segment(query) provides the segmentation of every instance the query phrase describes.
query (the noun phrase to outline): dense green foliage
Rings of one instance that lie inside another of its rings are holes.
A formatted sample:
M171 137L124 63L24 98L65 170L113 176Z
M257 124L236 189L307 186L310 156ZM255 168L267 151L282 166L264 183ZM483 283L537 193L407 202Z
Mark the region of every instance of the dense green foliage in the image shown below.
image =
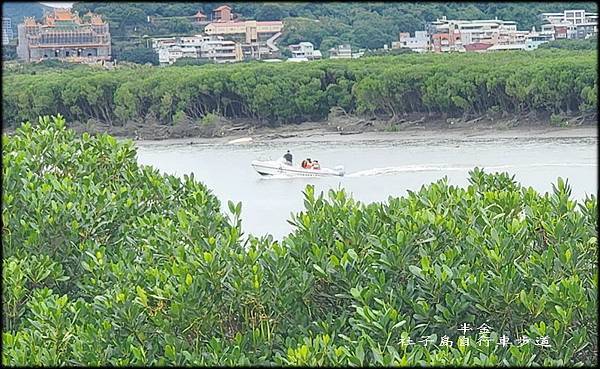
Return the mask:
M173 65L178 66L188 66L195 65L195 66L208 64L212 64L215 62L209 59L200 58L202 59L197 58L183 57L185 58L180 58L175 61Z
M597 6L594 2L532 3L455 3L451 2L441 3L369 3L359 2L343 3L311 2L245 3L232 3L233 11L248 19L267 20L283 19L285 23L284 37L279 41L284 45L304 41L310 41L318 48L325 51L339 43L349 43L356 48L382 48L384 44L398 40L398 32L412 32L423 29L425 24L445 15L450 19L492 19L496 17L517 22L519 29L525 30L543 23L539 15L543 12L561 12L566 9L581 9L597 12ZM140 35L146 34L154 35L176 30L165 29L165 24L149 25L146 21L146 16L190 16L200 10L205 14L210 15L213 9L222 4L217 2L211 3L190 2L169 4L157 3L126 3L81 2L75 4L74 8L84 13L90 10L106 15L111 22L111 27L119 34L132 31Z
M597 199L593 196L578 203L570 198L570 186L559 178L552 194L539 194L531 188L524 188L506 174L487 174L475 168L465 189L448 185L446 178L386 203L361 204L348 197L343 190L317 195L310 185L305 190L305 210L291 217L295 230L280 243L268 237L241 240L240 205L229 203L230 216L221 214L218 200L191 176L180 179L137 164L132 142L119 143L108 135L77 139L61 119L45 119L36 127L26 123L12 136L3 135L3 206L2 210L3 272L3 365L447 365L597 365ZM458 348L459 329L464 323L476 328L485 323L491 328L489 347L475 341L483 336L474 331L466 334L472 342ZM508 348L496 343L503 334L511 339ZM514 340L527 336L533 341L520 347ZM446 334L455 344L444 348L440 342ZM548 337L550 347L539 347L540 337ZM433 334L427 346L418 341Z
M578 50L597 50L598 38L590 38L583 40L556 40L545 43L539 46L540 48L545 49L555 49Z
M115 59L118 61L126 61L135 63L140 64L144 64L149 63L153 65L158 65L159 63L158 55L156 51L149 48L140 47L136 48L127 49L117 54L113 55L113 59Z
M10 44L6 45L2 45L2 59L3 63L5 61L16 60L17 58L16 44Z
M32 75L12 74L3 76L3 123L12 126L40 115L60 113L69 120L84 122L91 118L116 125L152 115L164 124L171 124L175 115L186 115L196 121L209 113L227 117L248 118L258 121L287 123L326 118L332 107L341 107L348 112L393 117L412 112L452 115L485 113L489 110L516 113L534 111L558 113L596 109L597 83L596 52L542 50L533 52L505 52L482 54L404 55L343 60L326 60L307 63L257 63L156 68L124 69L112 71L93 71L81 69Z

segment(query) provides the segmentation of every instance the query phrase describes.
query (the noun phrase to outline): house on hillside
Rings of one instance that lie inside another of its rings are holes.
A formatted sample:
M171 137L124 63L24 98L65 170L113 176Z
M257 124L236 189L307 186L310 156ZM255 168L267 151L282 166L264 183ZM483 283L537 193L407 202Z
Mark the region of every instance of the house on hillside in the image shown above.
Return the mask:
M349 44L343 44L329 50L331 60L332 59L350 59L353 57L351 47Z
M429 50L430 46L430 40L428 35L426 31L416 31L414 37L410 37L410 33L406 32L399 32L399 42L392 42L392 49L397 49L402 48L409 49L416 52L424 52Z
M314 45L309 42L300 42L299 44L289 45L288 48L292 54L292 59L305 59L310 60L321 59L322 56L320 50L314 50Z

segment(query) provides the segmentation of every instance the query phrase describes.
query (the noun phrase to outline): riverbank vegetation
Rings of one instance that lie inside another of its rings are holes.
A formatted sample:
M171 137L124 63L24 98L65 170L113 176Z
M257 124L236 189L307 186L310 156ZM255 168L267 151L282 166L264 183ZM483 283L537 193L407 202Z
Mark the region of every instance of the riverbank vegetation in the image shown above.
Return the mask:
M326 60L307 63L270 63L258 62L222 65L187 66L159 68L144 66L107 71L84 68L33 73L7 73L3 78L3 122L5 126L17 126L22 122L43 115L60 113L70 121L86 122L90 119L120 127L129 121L143 121L151 116L162 124L175 124L184 119L199 121L209 113L229 118L241 118L260 123L279 124L325 119L332 108L342 108L346 113L396 119L404 114L443 115L454 117L468 114L542 112L558 114L562 112L595 112L597 108L597 57L594 51L539 50L535 52L517 52L480 54L405 55L374 57L351 60Z
M551 41L540 45L539 48L544 49L554 49L577 50L597 50L597 45L598 41L597 37L591 37L593 38L579 40L577 39L573 40L569 39L564 39Z
M3 247L2 365L213 365L309 365L341 366L354 365L597 365L597 200L593 195L579 202L572 200L568 183L559 178L552 193L541 194L518 183L506 173L489 174L475 167L465 188L453 186L443 179L385 203L361 204L340 190L318 195L310 185L305 189L305 210L290 218L295 230L280 243L269 236L244 238L240 222L242 204L228 203L227 214L211 191L188 175L180 179L137 164L133 142L119 142L107 135L76 137L60 117L21 126L13 136L3 135L2 243ZM461 335L470 338L469 343L458 344ZM454 343L449 347L442 345L444 337Z

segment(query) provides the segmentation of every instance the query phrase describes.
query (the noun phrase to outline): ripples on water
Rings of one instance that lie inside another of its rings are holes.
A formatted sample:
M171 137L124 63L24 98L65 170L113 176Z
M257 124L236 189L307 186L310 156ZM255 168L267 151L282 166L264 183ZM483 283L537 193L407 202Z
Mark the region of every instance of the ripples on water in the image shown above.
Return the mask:
M242 220L244 232L259 235L270 233L278 240L293 229L287 222L290 213L303 210L303 190L307 184L313 184L317 192L344 187L355 199L365 203L386 201L389 196L404 196L407 190L417 190L422 186L446 176L452 185L468 185L468 172L477 166L489 172L506 171L524 186L530 186L541 192L552 191L551 185L559 176L568 179L575 199L583 199L587 194L597 194L597 138L579 138L425 139L414 139L387 141L380 140L297 142L256 142L234 145L212 143L194 144L187 142L138 142L138 161L142 164L150 164L163 172L180 176L193 173L196 179L206 184L219 198L223 204L230 200L243 203ZM307 157L319 160L323 167L332 168L344 164L347 175L343 177L290 177L286 175L267 177L261 176L250 167L250 161L277 159L290 149L296 163Z

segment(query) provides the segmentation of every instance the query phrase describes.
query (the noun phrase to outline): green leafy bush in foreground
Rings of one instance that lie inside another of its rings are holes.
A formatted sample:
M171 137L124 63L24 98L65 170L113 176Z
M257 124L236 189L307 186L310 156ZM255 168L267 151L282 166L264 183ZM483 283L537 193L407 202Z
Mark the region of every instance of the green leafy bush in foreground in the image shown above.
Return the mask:
M233 216L224 215L215 196L191 177L180 179L137 164L132 142L119 143L107 135L77 139L60 118L44 118L37 127L25 124L3 142L3 365L506 365L597 365L597 199L593 196L579 203L570 199L570 186L559 178L552 194L540 194L530 188L523 188L506 174L489 174L474 168L467 188L451 186L443 179L385 203L361 204L348 197L343 190L317 195L310 185L305 190L305 210L291 217L296 229L280 243L269 237L243 239L239 217L242 205L228 204ZM459 347L459 338L464 332L472 341ZM451 348L441 344L445 335L454 343ZM511 344L500 345L504 336ZM549 347L541 347L546 336ZM485 323L491 332L482 333ZM532 339L524 344L523 335Z

